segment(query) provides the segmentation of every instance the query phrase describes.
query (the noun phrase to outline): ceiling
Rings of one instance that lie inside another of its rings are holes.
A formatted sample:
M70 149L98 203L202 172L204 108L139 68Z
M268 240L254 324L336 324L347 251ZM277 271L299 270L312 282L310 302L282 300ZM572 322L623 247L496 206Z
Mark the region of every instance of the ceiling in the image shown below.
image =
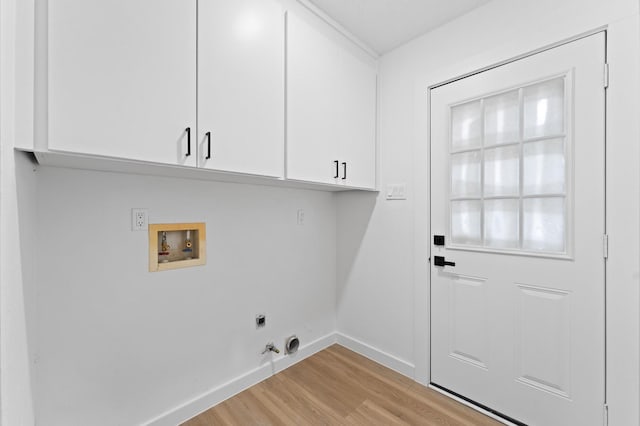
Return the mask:
M360 40L379 54L383 54L418 36L427 32L490 1L491 0L308 0L348 30Z

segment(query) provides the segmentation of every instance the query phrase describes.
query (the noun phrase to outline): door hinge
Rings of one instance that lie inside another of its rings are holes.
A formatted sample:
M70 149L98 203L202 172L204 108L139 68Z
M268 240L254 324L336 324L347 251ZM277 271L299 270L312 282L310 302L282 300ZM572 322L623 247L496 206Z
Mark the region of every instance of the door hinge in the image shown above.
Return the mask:
M604 87L605 89L609 87L609 65L610 64L606 63L604 65L604 75L603 77L604 79L603 84L604 82Z
M608 404L604 404L603 409L603 424L604 426L608 426L609 422L608 415Z
M609 235L605 234L603 236L603 256L606 260L608 257L608 236Z

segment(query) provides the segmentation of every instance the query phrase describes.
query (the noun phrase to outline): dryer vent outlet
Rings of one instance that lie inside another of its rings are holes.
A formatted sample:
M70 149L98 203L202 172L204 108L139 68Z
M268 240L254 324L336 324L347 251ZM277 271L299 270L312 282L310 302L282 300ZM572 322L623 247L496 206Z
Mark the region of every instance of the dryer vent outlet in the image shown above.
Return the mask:
M285 353L288 354L293 354L297 352L299 347L299 339L294 335L291 336L285 340Z

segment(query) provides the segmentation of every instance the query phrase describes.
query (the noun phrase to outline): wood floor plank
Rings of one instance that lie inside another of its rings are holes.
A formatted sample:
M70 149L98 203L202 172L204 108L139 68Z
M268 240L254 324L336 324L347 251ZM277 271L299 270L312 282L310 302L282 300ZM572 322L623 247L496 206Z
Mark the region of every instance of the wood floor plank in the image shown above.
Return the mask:
M340 361L353 368L362 370L361 374L366 383L361 382L364 387L374 393L368 396L374 400L381 398L380 403L388 407L391 412L397 412L399 416L412 423L416 423L420 419L429 418L436 424L447 425L452 424L473 426L485 424L486 419L490 419L490 424L496 424L491 419L440 394L408 379L408 385L415 392L406 392L400 383L406 384L407 382L395 382L392 376L398 374L370 360L366 360L377 365L369 371L369 366L360 356L342 347L340 351L327 350L326 354L337 355L336 364ZM389 385L389 389L385 389L383 384ZM460 409L451 411L453 406ZM402 393L397 391L403 389Z
M289 404L283 404L281 399L274 397L274 395L263 387L255 386L248 390L255 396L272 415L276 417L274 424L291 425L298 424L303 420Z
M428 418L432 424L442 425L457 424L466 425L465 419L457 418L452 424L451 416L437 404L433 404L428 400L420 400L407 391L410 385L392 380L387 380L390 374L398 374L387 369L381 375L377 369L374 373L364 366L360 356L352 352L338 355L332 362L340 369L342 365L357 370L361 386L368 391L368 398L399 418L411 424L419 424Z
M421 385L415 382L408 391L422 402L436 405L446 412L450 413L449 416L459 424L474 426L491 426L497 423L495 420L483 415L472 409L440 393Z
M280 382L276 396L285 395L289 400L296 401L292 408L299 414L303 414L303 423L298 424L339 424L344 418L329 405L319 398L317 393L311 390L307 390L301 383L282 374L282 376L273 377Z
M284 371L282 375L283 381L285 378L291 383L295 383L303 388L324 404L330 406L335 412L344 417L354 410L365 400L365 396L363 392L358 392L359 389L354 389L352 385L341 377L337 377L335 371L323 367L322 363L318 364L318 358L310 357L308 362L298 364Z
M410 424L402 420L378 405L370 401L366 400L361 406L346 418L346 423L350 425L367 426L374 424L380 424L400 426L408 426Z
M355 353L339 345L333 345L231 398L184 423L185 426L238 425L242 426L283 425L389 425L496 426L500 423L385 367Z
M411 379L377 363L350 350L343 346L337 344L331 346L324 351L320 352L320 354L333 354L344 358L351 359L359 366L373 374L377 375L385 380L403 387L409 387L415 382Z

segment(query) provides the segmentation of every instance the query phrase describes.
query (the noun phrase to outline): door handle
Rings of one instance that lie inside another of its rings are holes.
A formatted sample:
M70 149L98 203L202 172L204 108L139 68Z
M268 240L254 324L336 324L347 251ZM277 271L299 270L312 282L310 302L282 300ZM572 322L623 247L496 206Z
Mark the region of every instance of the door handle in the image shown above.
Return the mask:
M437 266L443 266L441 267L448 266L454 266L456 265L455 262L446 261L445 257L441 256L434 256L434 265Z
M191 131L190 127L188 127L186 128L187 138L187 151L185 155L186 156L190 156L191 154Z
M335 167L335 174L334 178L339 178L339 161L337 160L334 161Z
M207 144L207 157L206 155L205 159L210 159L211 157L211 132L206 132Z
M347 163L345 162L342 163L343 167L343 175L342 180L346 180L347 174Z

